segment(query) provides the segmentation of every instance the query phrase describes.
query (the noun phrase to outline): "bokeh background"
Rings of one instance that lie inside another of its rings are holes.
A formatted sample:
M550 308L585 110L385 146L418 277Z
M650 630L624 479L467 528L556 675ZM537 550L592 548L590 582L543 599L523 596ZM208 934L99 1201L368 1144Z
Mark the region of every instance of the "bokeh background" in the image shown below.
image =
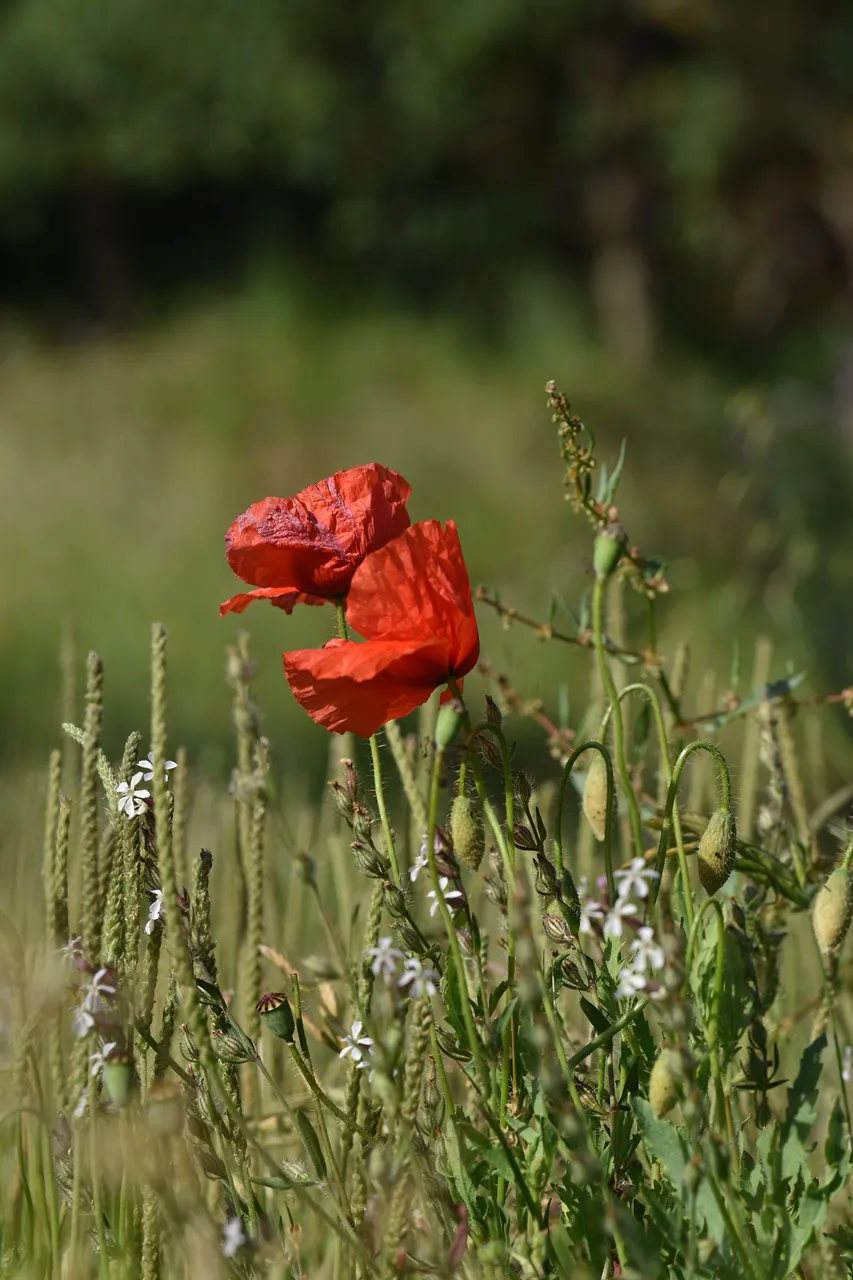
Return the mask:
M853 683L853 513L850 500L853 435L853 10L842 0L745 5L734 0L279 0L6 0L0 8L0 683L0 756L9 767L44 757L60 719L61 655L97 647L106 662L106 738L113 749L146 718L148 625L157 617L170 627L172 736L224 771L229 727L222 654L240 622L216 614L236 585L224 561L222 535L235 514L266 493L287 495L338 468L375 459L402 471L413 485L412 516L457 520L474 582L486 582L519 608L569 629L589 576L589 533L563 503L560 459L541 388L555 377L612 461L628 437L621 509L632 539L669 562L672 593L663 606L661 644L688 638L699 673L711 662L723 676L763 630L777 637L775 674L804 665L814 693ZM280 650L326 639L330 615L309 609L291 618L258 604L246 615L260 669L258 696L283 767L322 770L328 744L293 704L281 675ZM484 652L571 720L588 671L585 657L482 615Z

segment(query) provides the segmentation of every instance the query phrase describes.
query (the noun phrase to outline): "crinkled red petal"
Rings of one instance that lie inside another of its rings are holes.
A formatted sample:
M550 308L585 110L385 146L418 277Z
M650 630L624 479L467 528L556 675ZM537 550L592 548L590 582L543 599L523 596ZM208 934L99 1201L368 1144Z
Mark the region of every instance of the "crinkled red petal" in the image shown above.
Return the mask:
M431 639L369 641L363 644L345 640L332 641L320 650L299 650L284 654L285 673L296 698L314 720L328 729L341 733L349 731L368 738L388 721L405 715L427 700L434 689L448 679L448 650L446 641Z
M321 606L328 602L321 597L311 596L290 587L264 587L245 593L239 593L220 605L220 617L230 613L242 613L254 600L266 600L290 614L297 603Z

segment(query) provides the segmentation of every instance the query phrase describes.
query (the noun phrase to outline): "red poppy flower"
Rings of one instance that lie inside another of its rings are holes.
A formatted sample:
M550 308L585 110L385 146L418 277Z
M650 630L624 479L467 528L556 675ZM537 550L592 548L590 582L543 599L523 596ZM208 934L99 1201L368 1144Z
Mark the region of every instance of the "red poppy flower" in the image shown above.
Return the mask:
M410 526L406 505L412 489L399 474L375 463L338 472L289 499L268 497L253 505L232 524L226 535L226 555L232 570L247 583L255 584L258 589L236 595L220 606L220 614L243 611L254 599L268 599L289 614L297 602L319 605L347 594L354 573L367 555L377 550Z
M390 719L401 717L426 701L432 692L451 678L459 679L472 669L479 655L479 638L468 576L455 523L419 522L367 559L354 574L347 602L347 620L367 641L333 640L322 649L293 651L284 655L285 673L295 695L314 720L331 730L368 737Z

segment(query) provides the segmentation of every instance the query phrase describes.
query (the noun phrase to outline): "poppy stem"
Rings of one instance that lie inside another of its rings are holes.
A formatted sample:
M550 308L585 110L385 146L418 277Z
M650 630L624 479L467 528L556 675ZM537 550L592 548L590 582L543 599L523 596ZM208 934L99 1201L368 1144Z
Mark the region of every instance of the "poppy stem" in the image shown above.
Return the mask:
M393 882L399 886L400 880L400 870L394 842L394 838L388 815L385 798L378 739L377 735L373 734L369 739L372 759L375 793L381 820L386 851L391 863L393 878Z
M345 608L345 602L343 598L337 598L335 601L337 632L340 639L349 639L349 634Z

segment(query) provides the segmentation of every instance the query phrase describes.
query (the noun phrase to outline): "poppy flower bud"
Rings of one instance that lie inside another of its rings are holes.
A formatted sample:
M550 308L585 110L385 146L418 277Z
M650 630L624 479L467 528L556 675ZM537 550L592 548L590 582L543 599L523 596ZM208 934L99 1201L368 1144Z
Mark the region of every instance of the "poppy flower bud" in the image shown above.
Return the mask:
M712 815L700 841L697 856L699 877L703 887L709 895L713 895L724 885L734 868L736 853L736 825L734 815L730 810L720 808Z
M450 746L457 736L463 722L462 706L456 699L441 706L436 720L435 733L435 744L438 749L442 750Z
M583 812L596 839L601 842L605 839L608 798L608 777L606 764L602 755L596 751L593 762L587 773L582 798L582 806Z
M119 1108L123 1107L126 1103L130 1094L134 1080L134 1070L131 1056L125 1051L113 1051L104 1066L103 1073L103 1082L106 1093L113 1105Z
M515 797L522 806L526 806L531 799L533 787L529 775L521 770L513 774L513 786Z
M479 801L460 793L455 797L451 810L449 827L452 844L457 857L465 867L472 871L476 871L480 864L485 850L485 835L482 808Z
M624 550L627 542L625 531L617 524L610 524L597 535L594 543L593 560L594 571L597 578L607 578L613 573Z
M648 1099L655 1117L660 1119L670 1112L678 1100L683 1079L683 1067L680 1055L675 1050L663 1049L654 1063L650 1076L648 1091Z
M834 870L816 895L813 911L813 925L819 948L824 955L829 955L839 950L849 930L853 916L853 876L845 865Z
M276 1037L292 1043L294 1038L295 1023L293 1015L287 996L279 991L264 994L257 1003L257 1010L266 1028Z

